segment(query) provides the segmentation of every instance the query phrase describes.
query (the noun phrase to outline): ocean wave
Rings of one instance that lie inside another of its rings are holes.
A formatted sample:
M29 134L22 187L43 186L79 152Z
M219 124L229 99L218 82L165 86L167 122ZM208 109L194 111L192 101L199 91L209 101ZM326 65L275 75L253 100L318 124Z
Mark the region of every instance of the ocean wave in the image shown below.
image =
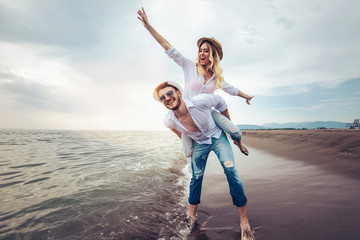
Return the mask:
M190 231L185 221L187 214L187 195L189 179L189 165L182 153L180 140L170 133L159 132L143 133L137 132L29 131L17 131L4 135L0 130L0 137L9 137L14 142L17 137L22 142L27 142L26 147L20 148L16 145L0 147L0 151L9 164L0 168L2 180L7 179L1 186L5 197L0 205L0 239L6 239L154 239L181 239ZM153 141L153 139L167 139L166 142ZM13 171L17 169L24 171Z

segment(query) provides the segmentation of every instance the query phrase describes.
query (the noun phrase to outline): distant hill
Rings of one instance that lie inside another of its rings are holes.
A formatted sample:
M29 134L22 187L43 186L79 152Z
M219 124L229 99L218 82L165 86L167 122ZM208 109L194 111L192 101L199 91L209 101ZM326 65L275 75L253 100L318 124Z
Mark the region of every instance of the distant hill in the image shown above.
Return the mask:
M336 129L345 129L346 123L342 122L330 121L318 121L314 122L299 122L279 123L266 123L262 125L258 125L244 124L237 125L240 129L245 130L249 130L270 129L283 129L287 128L304 129L302 128L309 129L314 129L322 127L329 129L331 128Z
M345 129L346 123L342 122L330 121L317 121L313 122L292 122L280 124L281 123L266 123L262 125L265 128L298 128L315 129L321 127L328 128L341 129Z
M268 129L268 128L261 126L257 125L243 124L241 125L237 125L240 129L245 130L252 130L257 129L255 130L260 129Z

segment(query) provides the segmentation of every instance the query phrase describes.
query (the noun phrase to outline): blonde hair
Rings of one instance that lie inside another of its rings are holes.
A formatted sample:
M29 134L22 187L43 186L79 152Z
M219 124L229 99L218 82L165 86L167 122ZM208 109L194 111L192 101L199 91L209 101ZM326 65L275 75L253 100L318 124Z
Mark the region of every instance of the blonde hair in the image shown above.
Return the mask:
M218 53L214 47L210 42L206 41L204 41L204 43L207 42L210 47L210 52L209 56L210 64L210 68L214 73L216 77L216 79L215 85L219 88L217 89L222 89L223 87L224 78L222 75L223 71L220 65L220 58ZM197 56L196 61L197 72L203 76L205 76L205 67L201 65L199 61L199 56L198 58ZM203 43L198 47L200 48Z

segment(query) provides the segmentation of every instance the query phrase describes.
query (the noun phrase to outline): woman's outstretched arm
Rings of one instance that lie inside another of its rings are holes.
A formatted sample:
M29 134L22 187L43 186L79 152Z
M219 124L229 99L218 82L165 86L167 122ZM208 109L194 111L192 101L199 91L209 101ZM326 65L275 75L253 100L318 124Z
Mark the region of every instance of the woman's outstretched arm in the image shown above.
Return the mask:
M142 11L140 10L138 10L138 19L142 22L144 26L150 33L155 39L164 49L165 51L169 49L171 46L171 44L154 29L149 23L147 16L143 7L142 6Z
M241 97L245 99L247 104L250 105L250 100L253 100L251 99L255 97L253 96L251 96L241 91L237 88L225 81L224 80L222 90L233 96L237 96Z
M249 106L250 104L250 100L255 96L251 96L244 93L239 90L238 92L238 96L243 98L246 99L246 102Z

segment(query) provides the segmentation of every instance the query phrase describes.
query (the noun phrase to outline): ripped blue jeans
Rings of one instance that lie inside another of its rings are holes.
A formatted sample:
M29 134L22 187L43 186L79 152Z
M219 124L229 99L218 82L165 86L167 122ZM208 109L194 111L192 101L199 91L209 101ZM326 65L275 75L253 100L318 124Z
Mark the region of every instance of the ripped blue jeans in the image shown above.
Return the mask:
M206 164L210 151L214 151L218 158L224 170L225 175L226 175L230 190L230 194L234 205L240 207L246 205L247 201L241 180L237 170L235 166L234 156L229 142L224 132L223 131L219 139L212 138L212 144L200 144L194 141L194 148L193 153L191 159L192 177L190 183L189 204L196 205L200 203L202 182Z
M227 118L219 112L218 111L212 110L212 115L213 119L218 126L224 131L229 134L234 141L240 140L242 138L242 134L240 129ZM183 133L182 134L181 138L182 140L182 145L184 152L185 157L191 157L193 152L193 140Z

